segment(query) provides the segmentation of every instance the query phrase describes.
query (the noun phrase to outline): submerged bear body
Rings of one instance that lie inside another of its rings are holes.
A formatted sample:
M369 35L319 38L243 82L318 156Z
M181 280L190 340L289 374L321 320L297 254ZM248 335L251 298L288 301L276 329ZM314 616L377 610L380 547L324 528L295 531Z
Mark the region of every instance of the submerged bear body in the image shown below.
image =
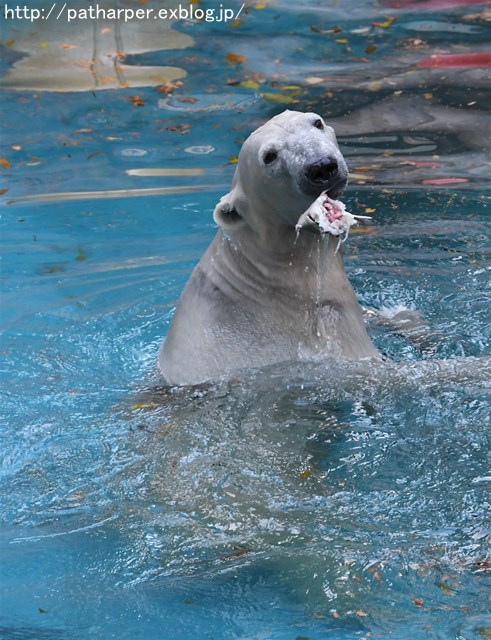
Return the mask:
M298 217L325 190L334 198L341 194L347 181L347 169L332 131L317 114L286 111L256 130L243 144L231 192L222 198L215 209L214 218L221 228L191 276L178 303L175 315L167 337L159 352L159 367L169 384L194 384L248 367L258 367L283 361L324 358L355 359L379 356L365 329L361 309L345 273L338 238L308 231L297 234L295 227Z

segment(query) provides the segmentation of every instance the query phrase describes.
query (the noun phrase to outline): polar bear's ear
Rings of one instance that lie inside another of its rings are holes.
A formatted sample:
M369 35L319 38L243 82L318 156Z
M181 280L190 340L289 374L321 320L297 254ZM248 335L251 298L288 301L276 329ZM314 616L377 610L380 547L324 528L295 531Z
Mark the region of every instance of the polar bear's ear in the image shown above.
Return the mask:
M231 192L221 198L219 202L216 206L213 215L214 221L223 229L233 230L238 228L244 224L244 220L243 218L237 209L236 205L235 188Z

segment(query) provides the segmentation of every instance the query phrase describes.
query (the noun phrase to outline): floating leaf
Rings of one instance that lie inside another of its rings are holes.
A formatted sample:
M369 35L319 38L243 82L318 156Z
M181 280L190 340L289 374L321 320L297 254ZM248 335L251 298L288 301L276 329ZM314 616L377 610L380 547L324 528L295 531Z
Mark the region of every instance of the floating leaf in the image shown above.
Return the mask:
M307 468L300 473L299 476L302 479L306 479L312 474L312 470L308 468Z
M491 639L491 628L478 627L476 630L476 631L482 638L487 639Z
M373 176L371 176L367 174L362 173L350 172L350 178L359 181L364 181L373 179Z
M5 189L0 189L0 195L2 195L6 193L7 191L8 193L8 188L3 188Z
M176 99L180 102L185 103L193 103L197 102L197 98L190 96L180 96Z
M130 410L135 411L149 408L151 409L160 406L158 403L152 402L147 402L145 403L139 403L135 404L130 407Z
M277 103L284 104L292 104L295 100L292 95L288 95L269 93L262 93L261 96L266 100Z
M421 162L406 160L407 161L402 161L398 163L402 166L406 165L420 167L437 168L441 166L441 164L437 162L424 162L426 161Z
M41 42L40 45L42 48L46 48L48 47L48 43L44 42Z
M230 53L226 55L226 58L229 63L232 63L241 64L247 61L247 59L245 56L238 54Z
M88 256L84 249L81 247L78 248L78 253L75 259L78 262L82 262L86 260Z
M362 610L358 610L355 612L357 616L362 617L368 617L368 613Z
M8 159L4 158L0 158L0 167L3 169L9 169L11 166L11 164Z
M4 44L8 47L12 47L15 43L15 39L12 39L8 41Z
M136 106L144 106L145 104L143 100L142 100L140 96L129 96L129 100Z
M369 45L368 45L365 50L365 53L370 54L374 53L377 49L377 46L373 44Z
M249 549L245 548L236 548L232 553L225 555L221 557L221 561L229 561L240 557L249 553Z
M41 273L47 275L53 274L66 272L65 271L65 267L63 264L59 263L50 263L52 264L47 264L43 266Z
M86 159L89 160L100 155L107 155L107 152L103 151L96 151L88 155Z
M170 126L165 128L166 131L177 132L181 133L182 135L189 134L191 125L187 123L182 124Z
M160 93L167 94L171 93L178 88L183 86L184 82L177 80L173 82L168 81L157 87L156 86L156 90Z
M365 213L370 214L375 212L376 210L376 208L374 208L366 207L365 209Z
M246 88L255 90L259 88L260 87L260 83L255 80L249 79L238 83L238 87L239 86Z
M336 42L342 44L348 44L348 39L342 38L344 39L336 39Z
M355 226L357 227L353 227L350 231L350 234L368 234L377 235L378 231L376 227L370 226Z
M413 599L413 604L416 606L423 606L424 604L424 600L421 598L414 596Z
M367 165L357 166L355 170L363 172L368 171L375 171L380 170L384 168L383 165L377 164L370 164L372 165Z
M232 156L229 156L228 163L229 164L233 165L238 163L238 156L234 155L230 155Z
M381 22L377 21L372 22L373 26L386 29L390 27L397 19L396 17L388 17L385 21Z
M437 583L437 585L442 592L443 593L448 596L452 597L456 595L456 590L452 588L444 582L443 581L439 583Z

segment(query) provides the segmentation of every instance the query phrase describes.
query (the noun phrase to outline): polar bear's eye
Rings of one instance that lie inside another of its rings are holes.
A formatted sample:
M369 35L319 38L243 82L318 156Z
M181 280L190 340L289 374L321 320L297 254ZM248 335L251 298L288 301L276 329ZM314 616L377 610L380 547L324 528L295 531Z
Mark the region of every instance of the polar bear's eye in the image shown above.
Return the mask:
M277 152L273 151L269 151L264 155L263 160L265 164L270 164L276 160L278 156Z
M325 127L324 126L323 123L321 119L316 119L313 124L313 126L321 130Z

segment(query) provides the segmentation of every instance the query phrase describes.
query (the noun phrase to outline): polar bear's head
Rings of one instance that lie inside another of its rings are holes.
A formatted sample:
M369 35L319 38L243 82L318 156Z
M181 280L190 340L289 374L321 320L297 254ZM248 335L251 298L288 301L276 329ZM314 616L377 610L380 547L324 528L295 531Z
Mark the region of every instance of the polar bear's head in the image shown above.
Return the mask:
M325 190L331 198L338 198L346 187L348 173L346 165L338 146L333 129L325 124L322 118L314 113L305 113L287 110L271 119L251 134L242 146L231 191L220 200L214 211L214 219L223 229L235 229L245 224L259 231L266 223L294 226L300 214Z

